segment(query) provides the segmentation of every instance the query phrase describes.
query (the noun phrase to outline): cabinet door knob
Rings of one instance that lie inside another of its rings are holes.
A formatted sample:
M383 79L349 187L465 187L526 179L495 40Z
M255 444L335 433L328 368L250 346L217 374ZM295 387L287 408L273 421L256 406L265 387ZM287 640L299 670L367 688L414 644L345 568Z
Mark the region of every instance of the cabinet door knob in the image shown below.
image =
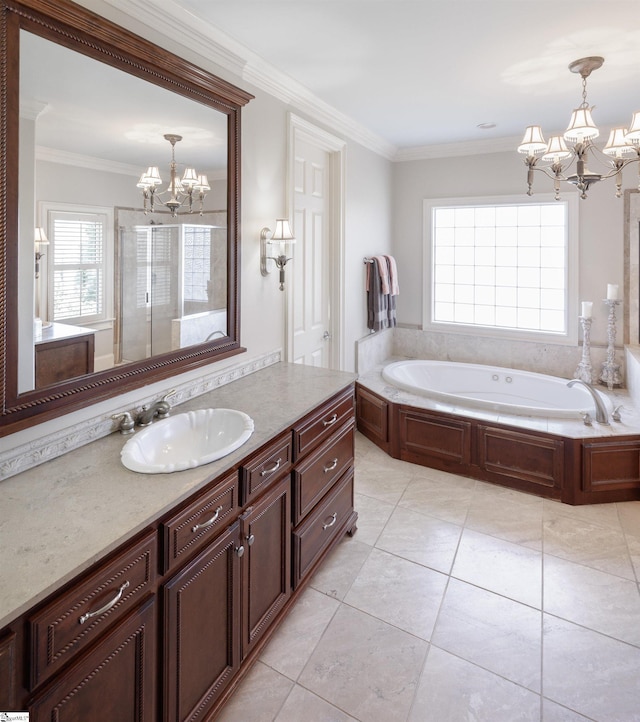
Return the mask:
M79 618L79 623L83 624L90 619L96 616L98 616L104 613L116 605L121 599L125 589L129 588L129 581L125 581L120 587L114 598L99 609L93 612L86 613Z
M322 529L325 530L330 527L331 527L336 523L337 517L337 513L333 513L332 517L331 515L331 520L327 523L323 524Z
M252 534L250 534L246 536L246 539L248 546L252 546L255 540L255 536Z
M194 533L200 529L206 528L214 524L219 517L219 515L223 508L222 505L217 508L213 517L208 521L201 524L197 524L190 529Z
M237 547L235 551L236 551L237 556L240 558L243 556L245 551L244 546L240 545L242 546Z

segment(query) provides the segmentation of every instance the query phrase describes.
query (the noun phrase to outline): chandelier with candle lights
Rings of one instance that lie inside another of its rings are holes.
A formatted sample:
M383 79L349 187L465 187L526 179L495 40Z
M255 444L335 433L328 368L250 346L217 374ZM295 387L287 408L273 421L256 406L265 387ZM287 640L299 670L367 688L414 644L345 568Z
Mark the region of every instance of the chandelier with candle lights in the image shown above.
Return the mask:
M606 144L601 151L593 142L599 135L599 131L592 118L591 109L587 101L587 79L592 72L602 66L605 58L594 56L576 60L568 66L570 71L582 77L582 103L573 112L567 129L564 134L550 137L548 142L544 141L541 126L527 126L522 143L518 147L518 152L526 155L528 195L533 195L534 171L542 171L554 181L555 198L559 201L561 182L567 182L576 186L581 198L585 199L591 184L614 177L616 184L616 196L620 198L622 191L622 171L628 164L640 161L640 110L634 113L629 127L616 127L611 130ZM587 169L587 159L598 163L602 168L602 173Z
M157 166L150 166L141 176L136 186L142 190L144 202L144 213L154 212L156 202L169 209L172 217L176 217L180 208L186 205L189 213L193 212L194 200L199 201L199 214L203 215L203 202L206 194L210 189L206 175L197 173L194 168L186 168L182 177L178 178L177 165L175 159L175 144L182 140L182 136L174 134L165 134L164 137L171 145L170 179L167 187L163 192L157 189L163 183Z

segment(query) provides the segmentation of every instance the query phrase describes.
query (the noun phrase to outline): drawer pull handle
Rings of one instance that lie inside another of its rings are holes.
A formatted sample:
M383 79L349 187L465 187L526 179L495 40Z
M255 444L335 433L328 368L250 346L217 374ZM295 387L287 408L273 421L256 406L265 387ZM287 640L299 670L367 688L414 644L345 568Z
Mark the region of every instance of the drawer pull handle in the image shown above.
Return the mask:
M125 589L126 589L130 586L129 581L125 581L120 587L114 598L98 610L84 614L79 619L79 623L83 624L90 619L104 613L116 605L121 599Z
M337 517L337 513L333 513L332 517L330 522L323 524L322 529L325 530L332 526L336 523Z
M197 524L191 528L192 533L194 533L200 529L203 529L209 527L215 523L219 517L220 513L224 507L222 505L217 508L213 517L208 521L201 524Z
M281 458L278 458L278 459L272 467L268 469L263 469L265 470L261 471L261 476L264 476L272 474L280 468L282 462Z
M334 413L332 417L328 420L324 420L322 423L324 427L327 427L333 425L338 419L338 415Z
M324 467L324 473L327 473L334 470L337 467L338 463L338 458L335 458L330 464Z

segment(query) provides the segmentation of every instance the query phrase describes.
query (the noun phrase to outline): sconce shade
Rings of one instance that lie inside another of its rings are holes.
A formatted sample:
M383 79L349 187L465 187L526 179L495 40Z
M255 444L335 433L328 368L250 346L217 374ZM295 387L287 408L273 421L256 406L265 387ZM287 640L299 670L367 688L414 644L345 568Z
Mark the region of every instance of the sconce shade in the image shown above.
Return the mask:
M296 239L290 227L289 221L286 219L277 219L274 232L268 242L271 243L277 242L278 243L295 243Z
M42 227L35 227L35 244L48 245L49 243L44 230Z

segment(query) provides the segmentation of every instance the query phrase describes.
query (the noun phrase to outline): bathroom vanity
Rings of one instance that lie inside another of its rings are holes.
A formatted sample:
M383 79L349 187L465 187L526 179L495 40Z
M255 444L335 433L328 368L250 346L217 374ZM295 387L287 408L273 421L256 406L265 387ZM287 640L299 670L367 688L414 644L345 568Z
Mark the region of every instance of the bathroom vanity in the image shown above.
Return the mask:
M1 527L3 589L0 593L0 710L29 710L32 722L180 721L213 719L330 549L347 533L354 534L357 518L353 503L354 459L354 375L291 364L276 364L181 405L179 411L216 406L241 409L255 420L255 432L246 444L223 459L188 471L154 475L136 474L121 466L118 453L127 438L117 433L0 483L0 501L10 521Z

